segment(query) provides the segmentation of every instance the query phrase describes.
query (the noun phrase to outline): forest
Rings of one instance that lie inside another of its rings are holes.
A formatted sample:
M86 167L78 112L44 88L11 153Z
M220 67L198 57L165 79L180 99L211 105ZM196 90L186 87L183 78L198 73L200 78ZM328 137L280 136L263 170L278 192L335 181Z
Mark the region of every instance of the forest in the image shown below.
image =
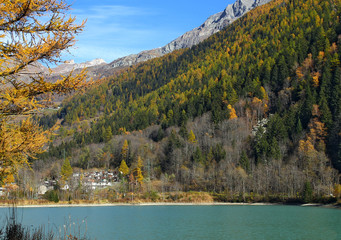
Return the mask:
M37 160L32 161L33 169L44 177L58 178L65 156L74 169L117 169L121 174L121 182L127 186L116 191L157 192L184 192L195 191L212 193L218 201L254 201L258 198L267 201L334 201L341 193L340 181L341 161L341 25L341 0L275 0L251 11L223 30L190 49L178 50L165 56L121 70L117 75L101 79L84 93L73 95L65 99L57 112L36 119L46 130L57 124L60 128L52 138L46 152L39 155ZM136 188L131 188L130 182L135 182Z

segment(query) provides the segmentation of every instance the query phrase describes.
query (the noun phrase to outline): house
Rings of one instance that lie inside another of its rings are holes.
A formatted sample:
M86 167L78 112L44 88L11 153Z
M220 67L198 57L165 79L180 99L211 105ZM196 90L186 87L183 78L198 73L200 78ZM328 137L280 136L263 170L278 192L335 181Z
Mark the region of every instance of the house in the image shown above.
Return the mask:
M48 188L44 185L40 185L38 188L38 195L44 195L48 190Z

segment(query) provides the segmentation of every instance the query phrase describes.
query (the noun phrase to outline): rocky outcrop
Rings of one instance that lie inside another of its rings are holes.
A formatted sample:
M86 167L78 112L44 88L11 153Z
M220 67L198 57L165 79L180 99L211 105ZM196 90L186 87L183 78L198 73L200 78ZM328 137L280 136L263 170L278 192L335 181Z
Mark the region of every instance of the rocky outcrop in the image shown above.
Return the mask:
M153 50L149 50L143 51L137 54L132 54L118 59L113 61L107 67L113 68L129 66L136 64L140 62L143 62L153 58L159 57L166 54L159 50L161 49L151 49Z

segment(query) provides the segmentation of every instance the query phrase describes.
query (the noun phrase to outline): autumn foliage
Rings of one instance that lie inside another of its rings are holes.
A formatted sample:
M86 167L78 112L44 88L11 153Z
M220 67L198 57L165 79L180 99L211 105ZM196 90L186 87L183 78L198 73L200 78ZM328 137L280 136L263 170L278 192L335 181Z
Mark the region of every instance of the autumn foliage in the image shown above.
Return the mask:
M136 161L139 155L146 165L140 173L145 176L145 189L151 189L150 180L160 183L159 191L193 190L219 192L226 198L245 202L249 193L250 199L256 199L254 194L277 194L278 200L285 196L294 199L311 199L311 188L315 196L322 198L331 194L333 185L338 182L338 174L334 167L341 171L340 147L341 51L341 1L311 0L275 0L253 10L205 41L189 49L178 51L123 70L119 74L106 78L103 82L84 94L75 96L65 102L54 116L42 118L41 122L48 126L53 122L63 121L63 126L71 132L67 144L63 131L45 154L41 155L41 161L52 162L56 159L62 159L62 150L66 149L66 155L73 158L73 164L84 168L83 160L86 156L92 167L100 164L96 156L88 154L88 147L96 147L107 154L109 167L118 169L135 187L137 178ZM77 131L72 131L75 125L80 127Z
M15 173L20 166L28 163L28 159L43 151L42 148L48 141L47 131L42 131L32 120L30 116L45 106L45 102L36 98L46 93L63 93L73 91L85 85L85 71L77 75L71 74L62 77L56 82L47 81L47 76L40 72L30 72L29 68L38 63L56 63L60 60L61 52L74 45L76 35L82 31L84 23L77 25L74 18L67 15L71 7L62 0L58 1L42 0L6 0L1 2L0 7L0 121L0 186L6 175ZM20 123L19 114L24 119Z

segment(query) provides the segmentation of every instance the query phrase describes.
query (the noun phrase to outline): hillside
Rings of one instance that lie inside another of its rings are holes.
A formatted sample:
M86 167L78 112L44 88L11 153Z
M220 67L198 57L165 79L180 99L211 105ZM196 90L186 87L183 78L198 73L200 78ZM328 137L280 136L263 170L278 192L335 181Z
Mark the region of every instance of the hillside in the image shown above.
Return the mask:
M258 6L260 6L270 1L268 0L238 0L234 3L229 5L221 12L215 14L211 16L201 25L187 32L169 43L162 47L143 51L137 54L133 54L117 59L113 61L107 65L103 66L100 70L104 76L107 76L107 72L111 72L111 70L120 67L126 67L155 58L160 57L164 55L180 49L189 48L203 41L209 37L213 34L218 32L235 21L249 11Z
M340 21L341 1L311 0L302 1L290 0L276 0L256 8L206 40L190 49L176 51L163 57L154 59L122 71L118 76L109 77L85 93L66 100L57 114L40 119L43 126L52 125L58 118L63 122L58 136L49 147L49 151L40 157L36 167L43 161L48 163L62 158L64 150L71 159L72 165L83 168L103 167L118 168L123 159L131 170L137 169L139 157L143 163L143 173L146 178L166 182L170 190L200 190L224 193L227 198L256 193L265 196L274 195L278 198L320 199L333 192L333 187L339 180L338 173L334 168L341 170L340 118L341 76L340 60L341 54L341 26Z

